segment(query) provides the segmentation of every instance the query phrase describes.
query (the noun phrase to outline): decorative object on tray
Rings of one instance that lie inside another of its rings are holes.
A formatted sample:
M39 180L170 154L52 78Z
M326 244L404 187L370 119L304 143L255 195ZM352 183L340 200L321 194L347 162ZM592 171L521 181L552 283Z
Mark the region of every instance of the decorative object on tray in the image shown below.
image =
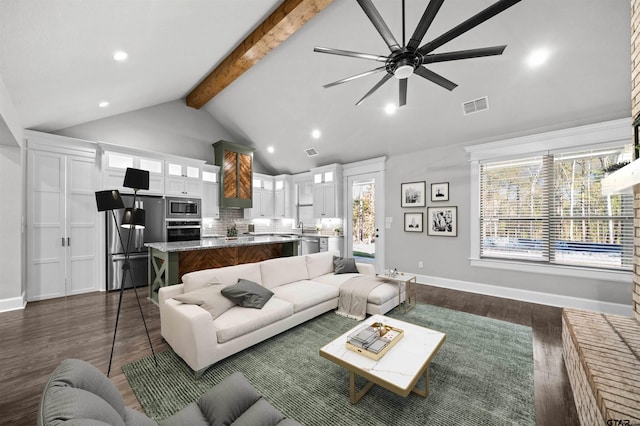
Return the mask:
M449 201L449 182L442 182L440 183L431 183L431 201Z
M237 229L235 225L232 226L227 228L227 231L226 240L233 240L237 239Z
M404 213L404 231L409 232L423 232L423 213Z
M457 206L449 206L447 207L430 207L427 209L428 235L439 236L457 236Z
M424 207L426 204L425 196L426 190L426 182L422 181L418 182L401 183L401 207Z
M404 336L404 331L400 329L379 322L375 322L370 325L363 326L347 337L346 345L347 349L351 350L372 359L377 360L381 358Z

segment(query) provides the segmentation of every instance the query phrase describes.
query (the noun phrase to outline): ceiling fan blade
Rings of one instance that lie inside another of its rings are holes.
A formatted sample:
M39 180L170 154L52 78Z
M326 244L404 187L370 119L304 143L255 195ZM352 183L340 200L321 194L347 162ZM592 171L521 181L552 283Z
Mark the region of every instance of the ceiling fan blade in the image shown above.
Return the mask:
M400 79L399 82L400 83L399 88L399 107L406 105L407 97L407 89L408 79L406 78L404 79Z
M489 56L501 55L507 46L503 44L502 46L498 46L474 49L465 50L435 54L431 54L423 56L422 64L424 65L432 63L466 59Z
M457 84L456 84L436 73L422 66L420 66L415 69L414 73L419 75L424 78L450 91L457 87Z
M377 90L392 77L392 74L387 73L377 84L373 86L374 87L362 97L356 104L356 106L359 106L363 101Z
M314 47L314 52L324 53L350 57L364 59L372 60L380 62L386 62L389 58L385 56L376 55L364 53L343 50L330 48L320 47Z
M372 23L392 52L400 49L401 48L392 33L373 4L371 0L358 0L359 4Z
M429 53L448 42L502 12L512 6L521 1L522 0L499 0L499 1L490 6L457 26L419 48L419 52L424 55Z
M444 1L445 0L431 0L427 7L412 36L407 45L408 49L417 49L438 12Z
M366 76L371 75L378 72L383 71L387 68L383 66L378 68L354 75L340 80L335 81L331 83L322 86L325 88L328 88L341 84Z

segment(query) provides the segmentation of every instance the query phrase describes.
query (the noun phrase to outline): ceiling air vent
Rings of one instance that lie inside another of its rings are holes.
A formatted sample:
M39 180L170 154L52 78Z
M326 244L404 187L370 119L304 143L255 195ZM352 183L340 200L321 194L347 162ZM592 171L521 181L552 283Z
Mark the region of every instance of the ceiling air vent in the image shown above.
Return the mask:
M309 149L305 149L305 152L308 157L311 157L319 155L319 154L315 148L307 148Z
M488 99L486 96L481 98L466 102L462 103L464 114L465 115L489 109L488 108Z

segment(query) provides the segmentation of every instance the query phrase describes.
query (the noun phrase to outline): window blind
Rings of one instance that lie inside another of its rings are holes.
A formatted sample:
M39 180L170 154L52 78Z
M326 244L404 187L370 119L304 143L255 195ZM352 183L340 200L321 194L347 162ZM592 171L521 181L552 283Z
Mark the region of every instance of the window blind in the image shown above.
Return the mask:
M602 195L600 182L604 176L603 168L618 161L626 155L623 147L614 149L545 155L505 161L488 161L480 164L480 255L484 258L495 258L601 268L630 270L633 253L633 197L629 195Z

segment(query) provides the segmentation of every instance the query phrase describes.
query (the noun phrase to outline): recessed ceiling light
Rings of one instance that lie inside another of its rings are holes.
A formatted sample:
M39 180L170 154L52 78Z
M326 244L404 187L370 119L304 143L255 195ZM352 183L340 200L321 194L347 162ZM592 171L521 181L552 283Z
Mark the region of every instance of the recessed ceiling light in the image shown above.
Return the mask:
M113 59L117 61L123 61L127 59L128 58L128 54L126 52L122 51L116 51L113 55Z
M397 109L396 105L392 103L388 103L385 107L385 112L389 115L391 115L395 113Z
M548 59L550 55L549 49L541 48L535 50L531 52L527 58L527 64L531 67L537 67L545 63Z
M109 102L107 101L102 101L97 105L101 108L105 108L109 106Z
M315 139L319 139L321 135L321 134L320 130L316 129L314 129L313 131L312 129L311 136Z
M269 146L268 145L267 150L270 153L274 153L275 151L275 150L273 146Z

